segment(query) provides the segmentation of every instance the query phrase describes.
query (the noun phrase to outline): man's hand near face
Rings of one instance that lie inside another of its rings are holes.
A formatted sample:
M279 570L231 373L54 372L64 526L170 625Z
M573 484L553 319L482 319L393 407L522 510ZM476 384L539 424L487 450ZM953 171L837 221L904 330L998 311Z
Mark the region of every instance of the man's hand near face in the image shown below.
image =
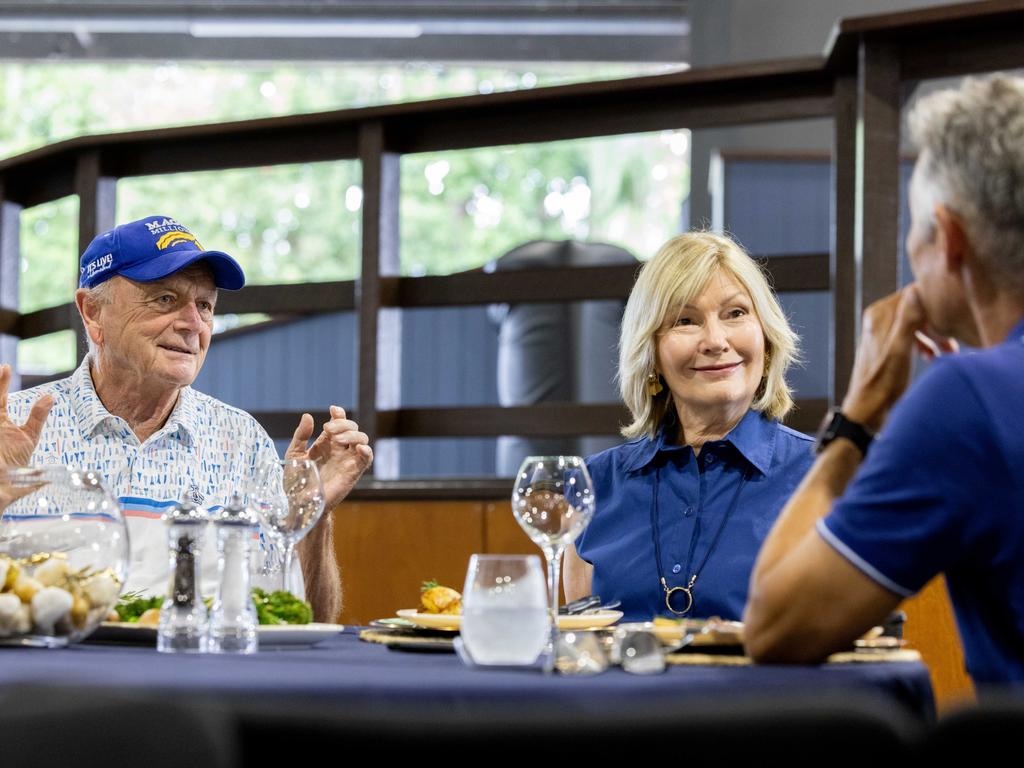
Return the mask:
M892 407L905 391L909 383L915 350L929 356L939 353L956 351L957 347L955 341L931 333L927 327L927 320L914 283L873 303L865 312L850 385L842 406L843 414L852 421L862 424L873 432L879 431Z

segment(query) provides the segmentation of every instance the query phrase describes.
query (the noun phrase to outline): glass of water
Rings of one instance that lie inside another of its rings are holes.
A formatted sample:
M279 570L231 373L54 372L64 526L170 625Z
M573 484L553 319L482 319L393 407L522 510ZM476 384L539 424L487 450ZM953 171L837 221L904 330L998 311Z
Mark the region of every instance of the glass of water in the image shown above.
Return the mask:
M544 649L548 638L547 592L544 572L536 555L476 555L471 556L463 594L463 613L460 631L462 642L474 663L482 665L532 665Z

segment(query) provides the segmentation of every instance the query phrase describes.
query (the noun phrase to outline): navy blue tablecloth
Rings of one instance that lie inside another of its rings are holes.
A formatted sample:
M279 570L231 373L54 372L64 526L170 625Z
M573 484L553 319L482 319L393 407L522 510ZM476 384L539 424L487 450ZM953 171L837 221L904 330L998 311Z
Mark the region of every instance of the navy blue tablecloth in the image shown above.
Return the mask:
M927 668L921 663L883 663L800 666L709 667L673 666L664 674L640 677L615 669L593 677L548 676L535 669L468 669L452 654L401 652L358 640L356 632L350 629L313 647L266 649L252 656L158 654L152 647L119 645L81 644L62 649L0 648L0 687L17 684L91 686L224 696L298 698L386 713L395 704L471 711L475 704L515 706L525 701L571 706L576 713L606 714L629 707L631 702L653 704L743 695L797 696L851 693L882 695L924 720L934 719L934 701Z

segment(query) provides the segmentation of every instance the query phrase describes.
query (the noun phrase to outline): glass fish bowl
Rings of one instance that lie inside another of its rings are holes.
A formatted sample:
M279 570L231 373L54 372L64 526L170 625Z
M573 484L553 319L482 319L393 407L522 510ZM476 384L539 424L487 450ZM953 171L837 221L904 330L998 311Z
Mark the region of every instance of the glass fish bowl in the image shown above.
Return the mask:
M86 638L108 615L117 601L127 575L129 545L126 525L119 504L103 487L97 474L56 467L0 468L0 644L60 647Z

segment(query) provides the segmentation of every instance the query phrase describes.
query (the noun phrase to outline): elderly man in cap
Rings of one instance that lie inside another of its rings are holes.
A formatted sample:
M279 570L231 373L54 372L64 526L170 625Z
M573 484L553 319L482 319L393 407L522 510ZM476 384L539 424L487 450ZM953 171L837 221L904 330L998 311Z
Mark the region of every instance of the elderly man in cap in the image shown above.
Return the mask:
M843 648L940 572L945 572L969 671L977 684L1024 684L1024 408L1024 112L1024 80L1000 75L923 97L910 115L911 132L921 152L909 188L911 223L905 246L916 282L868 308L849 392L820 435L818 459L783 512L761 550L753 575L746 617L746 647L755 659L769 661L814 661ZM906 393L914 350L930 348L932 355L955 351L950 337L983 349L969 353L942 355Z
M167 535L159 517L168 506L185 497L209 508L225 504L233 491L246 489L259 465L278 459L272 440L250 415L191 389L209 349L218 290L239 290L245 282L241 267L226 253L204 249L190 231L170 217L152 216L117 227L95 238L82 256L80 285L75 297L91 351L71 377L7 396L10 368L0 365L0 465L60 464L98 471L126 510L132 554L127 590L160 594L167 588ZM319 465L328 510L345 497L373 459L367 437L339 406L330 406L331 417L311 446L313 418L304 413L285 456L314 459ZM331 516L326 514L298 547L307 596L318 620L332 621L340 610L341 586L334 554ZM209 535L204 560L204 591L211 593L216 564Z

